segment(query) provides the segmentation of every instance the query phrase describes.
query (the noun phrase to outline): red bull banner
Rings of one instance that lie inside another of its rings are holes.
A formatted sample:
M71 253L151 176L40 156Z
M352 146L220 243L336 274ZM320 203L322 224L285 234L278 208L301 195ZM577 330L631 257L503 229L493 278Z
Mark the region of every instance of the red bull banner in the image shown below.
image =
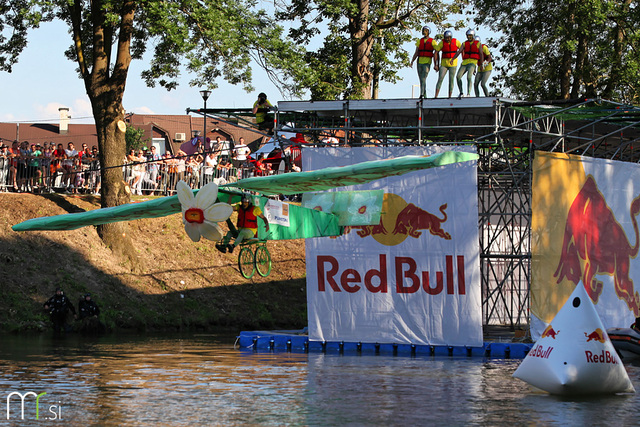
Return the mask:
M347 226L343 235L335 238L315 238L306 240L307 291L310 340L315 340L434 345L482 346L482 334L476 160L411 173L379 180L369 184L341 188L336 191L383 190L380 220L370 225ZM408 155L427 155L439 153L443 149L431 147L324 148L318 149L305 147L303 153L304 170L313 170L331 166L347 166L362 162ZM357 206L353 206L354 212L360 211Z
M638 164L562 154L537 152L533 167L532 230L531 330L534 337L539 337L578 284L584 286L606 328L629 326L640 313L640 297L636 283L640 283L640 262L637 258L639 245L638 215L640 211L640 168Z

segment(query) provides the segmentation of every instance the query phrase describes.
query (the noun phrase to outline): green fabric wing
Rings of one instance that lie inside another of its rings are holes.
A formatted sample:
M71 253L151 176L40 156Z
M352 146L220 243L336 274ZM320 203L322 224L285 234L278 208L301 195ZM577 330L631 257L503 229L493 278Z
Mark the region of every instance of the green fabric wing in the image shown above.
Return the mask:
M255 191L268 195L304 193L310 191L320 191L333 188L364 183L389 176L401 175L413 171L478 159L478 154L454 151L448 151L440 154L429 156L407 156L393 159L372 161L346 167L333 167L316 171L284 174L275 176L251 178L223 186L219 189L218 200L227 203L237 202L240 198L238 188ZM54 230L71 230L86 226L146 218L151 218L167 216L181 211L181 205L176 195L147 201L77 213L31 219L12 226L13 231Z
M315 171L282 174L273 176L248 178L221 186L226 188L235 187L258 192L267 195L275 195L282 194L286 195L303 193L311 191L320 191L340 187L365 183L386 177L400 175L414 171L477 159L478 155L473 153L454 151L447 151L439 154L428 156L406 156L397 158L364 162L351 166L327 168Z

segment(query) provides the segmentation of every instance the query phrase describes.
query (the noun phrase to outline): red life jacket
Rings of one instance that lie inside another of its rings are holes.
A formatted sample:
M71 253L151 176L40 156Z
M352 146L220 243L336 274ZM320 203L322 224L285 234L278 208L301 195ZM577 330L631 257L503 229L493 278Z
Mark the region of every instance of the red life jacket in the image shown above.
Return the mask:
M249 205L248 209L244 210L241 205L238 207L238 211L237 228L252 228L254 229L258 227L257 222L257 216L253 213L254 207L253 205Z
M419 52L419 57L428 57L432 58L434 55L433 39L432 38L424 39L426 38L421 38L418 50Z
M450 43L443 41L442 49L441 50L442 54L442 58L453 58L458 49L457 44L457 40L453 37Z
M468 59L472 59L479 60L480 58L480 53L479 49L480 47L479 42L474 40L473 43L468 42L470 41L465 41L464 44L463 57L462 55L463 60Z

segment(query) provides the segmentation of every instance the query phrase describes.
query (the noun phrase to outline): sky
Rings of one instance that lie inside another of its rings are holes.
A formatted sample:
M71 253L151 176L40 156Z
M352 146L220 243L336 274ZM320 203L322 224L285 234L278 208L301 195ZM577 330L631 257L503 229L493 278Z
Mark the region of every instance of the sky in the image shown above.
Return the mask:
M0 91L3 101L0 107L0 122L36 122L57 123L59 118L58 107L70 108L71 123L93 123L91 106L82 81L77 77L76 64L64 57L64 52L72 43L65 24L58 22L49 22L30 32L28 43L11 73L0 72ZM140 60L131 62L123 103L127 113L148 114L185 114L187 108L197 109L203 107L203 101L199 93L202 88L189 86L190 75L184 75L177 89L169 91L161 87L148 88L139 75L149 63ZM259 92L265 92L272 104L285 100L260 67L254 67L254 92L247 93L241 87L228 84L221 80L207 102L207 108L248 108L252 106ZM395 84L382 82L379 98L410 98L419 96L419 90L417 73L415 68L404 67L398 71L402 80ZM432 69L427 79L428 97L433 97L437 79L436 74ZM454 32L454 37L464 40L464 31ZM407 44L405 48L412 55L416 45ZM446 93L447 78L440 93ZM459 93L456 87L454 95Z

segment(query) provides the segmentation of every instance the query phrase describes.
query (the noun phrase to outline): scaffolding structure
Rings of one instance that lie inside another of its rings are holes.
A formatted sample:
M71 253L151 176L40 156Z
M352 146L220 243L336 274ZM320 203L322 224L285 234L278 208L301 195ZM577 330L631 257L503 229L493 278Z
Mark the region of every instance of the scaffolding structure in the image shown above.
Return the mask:
M478 187L483 325L498 324L514 327L529 323L529 292L531 277L531 239L532 160L537 150L569 153L592 157L635 162L640 161L640 150L634 149L640 137L640 109L599 99L577 100L549 103L532 103L503 98L485 97L483 98L355 100L335 101L279 101L275 115L276 133L283 131L300 133L318 145L339 143L350 146L408 145L475 145L480 156L478 163Z

